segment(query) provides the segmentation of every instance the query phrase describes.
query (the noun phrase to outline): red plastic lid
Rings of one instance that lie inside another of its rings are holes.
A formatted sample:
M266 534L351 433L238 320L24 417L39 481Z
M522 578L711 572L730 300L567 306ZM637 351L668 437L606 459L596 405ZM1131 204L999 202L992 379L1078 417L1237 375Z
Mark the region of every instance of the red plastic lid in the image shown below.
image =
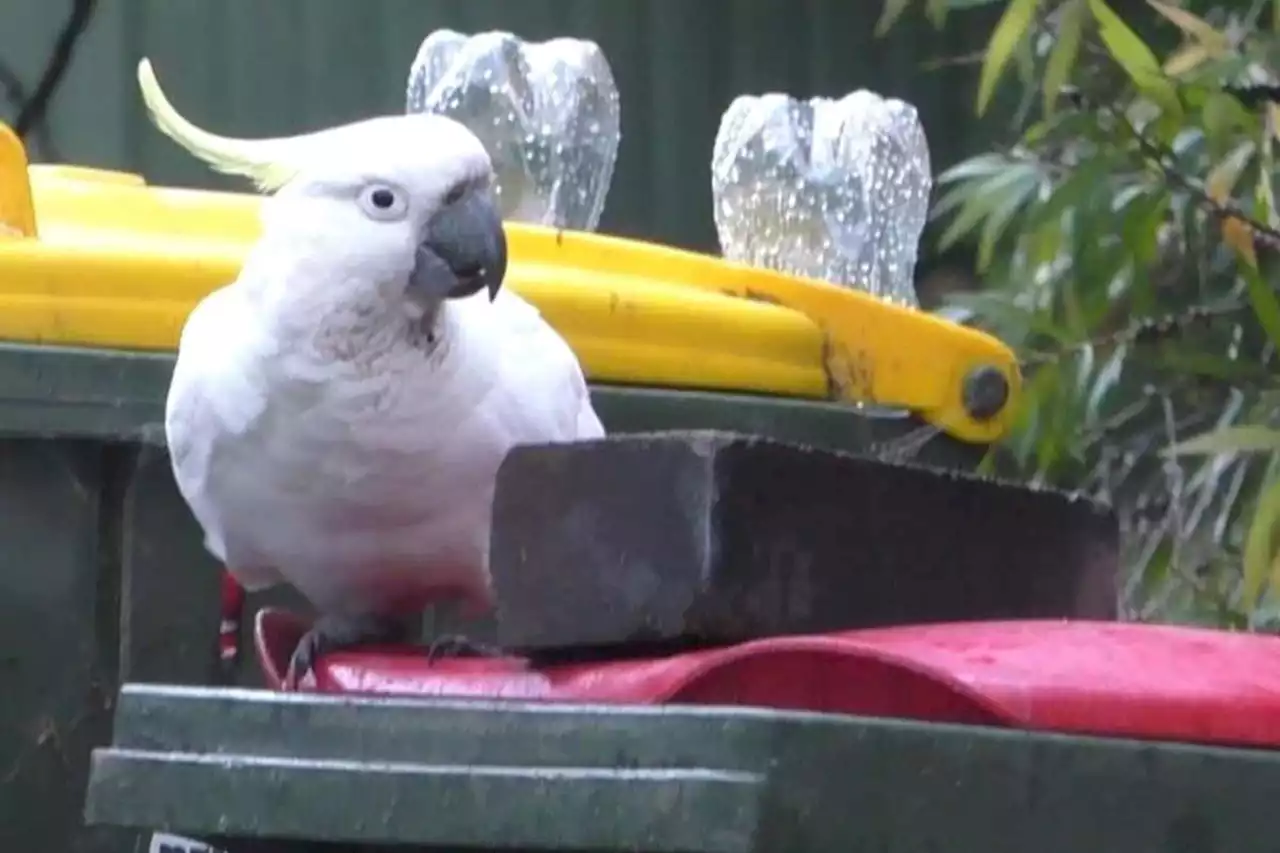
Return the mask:
M427 660L421 648L373 649L332 654L319 663L311 689L327 693L359 693L603 703L741 705L1214 744L1280 747L1280 638L1183 627L1099 622L1013 621L910 626L769 639L655 659L535 668L521 658ZM279 689L289 656L306 626L288 612L263 610L255 627L259 658L270 685Z

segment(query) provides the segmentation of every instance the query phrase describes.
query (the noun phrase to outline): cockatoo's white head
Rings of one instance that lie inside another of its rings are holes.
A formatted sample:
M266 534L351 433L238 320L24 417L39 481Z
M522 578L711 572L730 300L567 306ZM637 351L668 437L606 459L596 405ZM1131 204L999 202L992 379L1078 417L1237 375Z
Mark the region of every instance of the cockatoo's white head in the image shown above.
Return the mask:
M306 246L307 263L343 270L384 287L403 287L407 297L427 308L449 298L466 297L485 289L492 300L503 282L507 264L506 241L502 223L490 191L491 163L481 142L461 124L441 116L418 114L370 119L301 138L280 177L285 180L263 209L264 241L287 241Z
M179 114L162 91L146 58L138 66L139 87L151 118L160 130L218 171L249 177L261 189L275 194L263 203L263 237L245 267L271 293L263 294L269 300L284 299L293 304L348 304L358 312L372 300L386 307L398 301L412 314L434 316L442 301L487 291L495 299L506 272L506 238L490 189L492 164L480 140L460 123L445 117L427 114L384 116L290 137L244 140L220 136L198 127Z

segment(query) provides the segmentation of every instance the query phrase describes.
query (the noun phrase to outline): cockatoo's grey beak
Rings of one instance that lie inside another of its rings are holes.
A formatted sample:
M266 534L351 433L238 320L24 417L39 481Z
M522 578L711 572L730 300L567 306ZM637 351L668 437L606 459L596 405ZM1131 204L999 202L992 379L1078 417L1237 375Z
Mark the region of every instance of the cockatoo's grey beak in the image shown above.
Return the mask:
M507 265L507 244L500 215L488 192L474 192L440 211L430 222L427 238L418 246L409 284L411 290L432 301L466 297L487 289L491 301L495 299L504 279Z

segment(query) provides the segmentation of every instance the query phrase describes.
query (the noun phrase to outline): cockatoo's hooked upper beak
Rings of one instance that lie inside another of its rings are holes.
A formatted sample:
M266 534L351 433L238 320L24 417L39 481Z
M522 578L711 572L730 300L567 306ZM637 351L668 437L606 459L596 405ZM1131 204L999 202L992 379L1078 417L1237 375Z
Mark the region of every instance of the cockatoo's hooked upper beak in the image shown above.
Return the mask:
M504 279L507 266L507 244L500 214L488 192L476 191L441 210L430 220L427 238L417 247L414 266L409 283L410 289L432 301L467 297L486 289L491 301L495 299Z

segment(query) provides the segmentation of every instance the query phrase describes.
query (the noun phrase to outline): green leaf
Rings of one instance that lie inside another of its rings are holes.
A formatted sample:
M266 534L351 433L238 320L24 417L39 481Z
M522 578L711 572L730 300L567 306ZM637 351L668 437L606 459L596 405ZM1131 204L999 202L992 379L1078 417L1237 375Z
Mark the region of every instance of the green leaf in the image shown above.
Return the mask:
M1266 381L1269 377L1269 371L1259 363L1247 362L1214 353L1192 351L1173 345L1167 345L1150 354L1140 349L1132 357L1144 363L1148 363L1169 374L1200 377L1226 384L1255 384Z
M1196 43L1190 43L1185 45L1166 57L1162 67L1164 73L1172 77L1179 77L1194 71L1211 58L1209 49L1202 44Z
M1068 361L1041 369L1053 373L1055 378L1042 402L1040 434L1036 454L1037 471L1038 475L1052 482L1059 477L1070 462L1075 443L1079 436L1077 411L1078 401L1074 394L1074 384L1067 373L1073 367Z
M1019 115L1025 116L1036 93L1038 80L1037 76L1039 71L1037 63L1036 44L1037 38L1033 37L1022 38L1017 44L1013 56L1018 81L1024 90L1021 98L1027 105L1019 108ZM1018 119L1016 123L1021 125L1024 120ZM1037 36L1038 32L1031 35Z
M977 228L979 223L988 223L992 216L1005 215L1005 223L1037 188L1039 175L1033 167L1015 167L987 182L961 205L960 212L938 239L938 251L945 251ZM1003 214L1005 205L1012 205L1012 209Z
M1138 266L1146 266L1154 261L1158 252L1160 228L1167 218L1169 197L1162 189L1139 195L1123 210L1121 224L1121 234L1123 242L1130 250L1135 262Z
M1050 222L1034 228L1028 227L1025 216L1019 243L1020 249L1025 253L1027 265L1033 270L1052 264L1059 259L1064 247L1064 230L1061 223Z
M1024 381L1022 405L1018 413L1018 426L1027 438L1033 439L1024 450L1034 458L1036 467L1041 473L1052 467L1060 453L1060 434L1056 432L1057 420L1055 415L1062 410L1060 389L1061 375L1059 364L1048 364L1041 367Z
M1148 4L1185 34L1193 38L1216 54L1228 50L1231 42L1225 34L1217 30L1201 18L1186 10L1157 0L1147 0Z
M1109 394L1119 382L1123 374L1128 348L1122 345L1116 347L1105 364L1097 373L1085 403L1085 424L1095 424L1100 416L1103 404Z
M977 100L977 114L982 115L989 105L1002 72L1033 22L1040 0L1010 0L1004 12L992 33L981 70Z
M973 196L989 192L1002 185L1009 178L1011 170L1016 174L1017 170L1029 168L1029 164L1019 162L1002 155L984 155L961 162L942 174L936 182L939 187L949 183L954 185L943 193L930 211L930 218L936 220L969 202Z
M1221 152L1235 137L1238 131L1248 128L1252 131L1252 118L1237 98L1226 92L1217 89L1206 97L1201 114L1205 136L1216 151Z
M910 5L910 0L885 0L881 15L876 25L874 32L877 37L882 37L888 32Z
M1060 227L1063 216L1067 211L1088 205L1096 193L1106 191L1106 183L1111 164L1104 159L1095 157L1085 161L1060 183L1044 201L1038 204L1030 211L1027 223L1028 228L1035 228L1051 223Z
M1163 73L1160 64L1150 49L1136 33L1102 0L1088 0L1099 27L1100 35L1108 51L1142 93L1159 105L1170 115L1181 116L1182 110L1174 85Z
M930 218L934 220L940 219L959 208L981 189L981 181L973 180L966 184L956 187L941 195L930 212Z
M947 304L971 310L975 315L1009 329L1017 328L1030 331L1054 340L1057 344L1065 346L1069 343L1069 337L1065 330L1055 325L1050 317L1038 312L1030 311L1013 303L1005 294L989 292L967 292L949 294L946 299Z
M1280 478L1269 483L1261 490L1246 538L1243 561L1243 573L1242 594L1245 606L1250 612L1256 608L1260 594L1272 578L1277 548L1277 540L1280 529Z
M1212 455L1227 453L1268 453L1280 451L1280 430L1261 426L1233 426L1214 430L1172 445L1163 452L1167 456Z
M1013 162L1006 155L996 153L975 156L967 159L944 171L936 180L939 185L953 183L971 178L988 176L1002 172Z
M1004 198L987 216L980 235L977 263L978 272L985 272L990 268L996 244L1004 233L1011 219L1029 200L1031 192L1016 186L1007 192ZM1034 191L1034 185L1029 189Z
M1079 358L1077 366L1077 384L1075 392L1078 396L1087 394L1094 374L1095 358L1095 351L1093 345L1087 342L1079 347Z
M926 9L926 14L929 20L935 28L941 30L945 25L947 15L948 11L951 6L951 0L927 0Z
M1238 266L1247 288L1247 292L1256 317L1273 345L1280 350L1280 302L1275 293L1262 276L1258 268L1246 262L1242 262Z
M1023 144L1030 146L1036 146L1046 141L1050 134L1056 130L1055 123L1050 121L1040 121L1032 124L1027 128L1023 134L1022 139Z
M993 176L983 184L975 186L972 194L960 208L959 212L938 241L939 250L943 251L970 233L981 223L993 215L1012 197L1019 199L1016 206L1024 203L1037 188L1039 181L1039 172L1034 166L1027 164L1010 165L1003 172Z
M1055 44L1048 58L1045 70L1043 86L1044 110L1045 114L1052 114L1060 94L1067 81L1074 66L1080 48L1087 11L1087 0L1070 0L1062 12Z
M1220 203L1230 198L1242 172L1252 159L1256 151L1256 144L1251 140L1245 139L1218 164L1211 169L1205 181L1205 189L1210 198Z
M1155 141L1163 145L1171 147L1178 136L1184 133L1185 129L1184 124L1185 118L1182 106L1175 96L1172 109L1163 109L1157 118L1150 123L1144 130Z
M992 209L993 199L991 194L975 194L966 201L939 239L938 244L939 251L945 251L957 242L970 234L988 215Z

